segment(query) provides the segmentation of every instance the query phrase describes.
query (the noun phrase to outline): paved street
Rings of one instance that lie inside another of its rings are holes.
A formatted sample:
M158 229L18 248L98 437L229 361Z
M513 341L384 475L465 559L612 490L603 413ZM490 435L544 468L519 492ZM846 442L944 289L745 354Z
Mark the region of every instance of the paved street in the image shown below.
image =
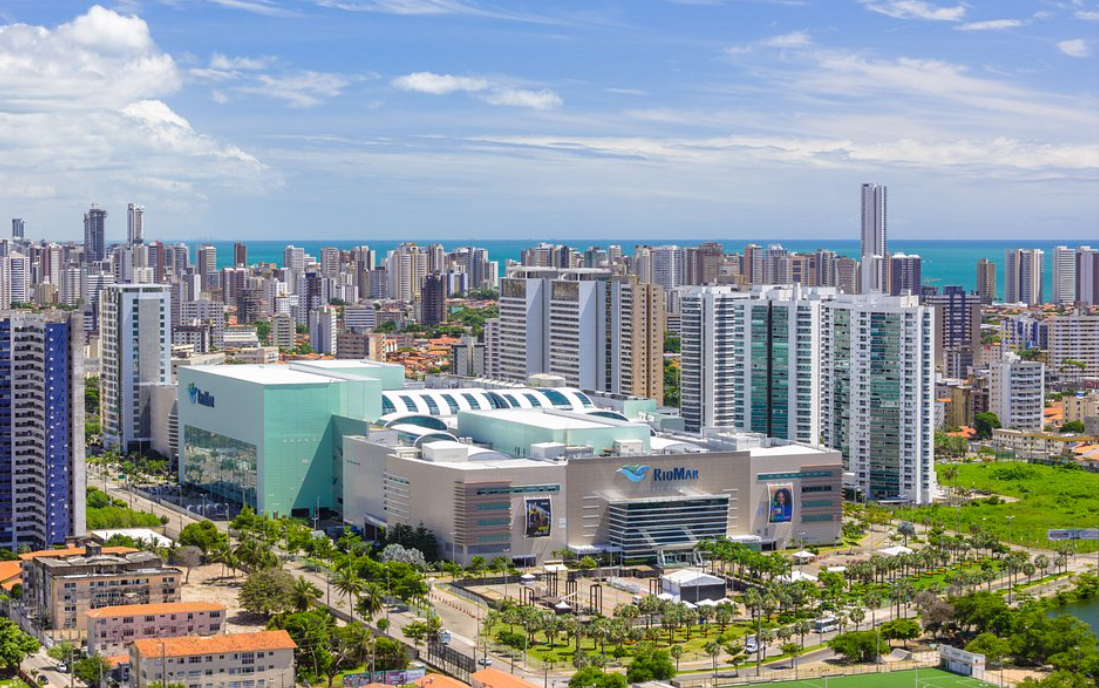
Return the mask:
M481 649L475 655L474 641L477 636L477 617L485 612L471 602L437 587L430 596L444 627L452 632L451 647L468 657L481 656ZM106 491L136 508L170 518L165 533L174 539L186 524L203 520L196 514L184 514L148 499L109 478L106 483ZM565 684L571 671L559 670L546 674L543 670L527 667L519 659L513 664L509 658L492 655L493 667L513 673L537 684ZM315 572L302 561L295 559L287 564L287 570L313 581L324 594L322 600L325 604L348 614L352 613L350 601L331 588L324 574ZM890 544L886 534L892 528L878 528L866 537L862 545L853 549L867 555L875 549ZM416 613L389 611L390 634L401 637L400 629L419 618ZM831 650L825 648L803 655L799 660L799 667L835 657ZM1070 560L1069 570L1075 572L1095 567L1095 557L1077 557ZM681 662L682 671L704 671L713 665L708 658ZM806 637L806 644L823 644L840 632L836 631L822 635L813 633ZM790 662L786 660L765 665L760 669L764 674L790 668ZM874 611L873 616L879 624L896 616L890 608L884 607ZM1050 582L1032 590L1053 589L1068 583L1064 580ZM991 590L1008 587L1009 579L1005 577L991 583ZM780 654L777 640L766 649L771 658ZM103 490L104 484L102 475L97 473L90 484ZM754 661L741 665L741 672L755 672ZM1030 554L1044 553L1055 557L1051 550L1029 549ZM227 521L215 521L220 529L227 530ZM926 535L927 527L917 526L920 535ZM51 675L51 685L61 686ZM868 614L864 627L869 624L872 615Z

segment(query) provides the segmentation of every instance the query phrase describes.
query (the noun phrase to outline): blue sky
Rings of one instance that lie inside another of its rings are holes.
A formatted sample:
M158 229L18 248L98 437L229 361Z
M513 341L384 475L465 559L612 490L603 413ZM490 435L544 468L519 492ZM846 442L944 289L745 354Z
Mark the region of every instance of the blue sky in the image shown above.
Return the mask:
M986 239L1043 237L1099 241L1099 0L969 0L610 0L519 2L468 0L105 0L99 5L61 0L3 0L0 20L0 218L24 216L30 236L66 239L81 237L81 213L92 200L109 209L111 238L123 236L125 202L144 203L149 236L181 239L410 238L499 239L856 238L861 181L889 184L891 234L898 238Z

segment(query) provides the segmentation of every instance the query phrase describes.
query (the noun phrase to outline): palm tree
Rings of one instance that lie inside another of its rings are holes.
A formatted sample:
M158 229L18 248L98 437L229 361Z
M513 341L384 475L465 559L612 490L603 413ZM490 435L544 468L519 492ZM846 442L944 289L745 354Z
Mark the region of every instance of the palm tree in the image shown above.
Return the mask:
M366 582L359 576L358 569L353 560L348 560L336 573L335 579L333 583L337 590L342 594L345 599L350 598L352 608L354 608L357 600L357 595L361 593Z
M850 620L855 623L857 632L861 623L866 617L865 611L861 606L857 606L850 609L849 616Z
M385 593L384 588L379 584L374 582L370 582L365 584L359 593L359 597L355 609L365 620L369 621L382 612L385 606Z
M793 625L793 632L798 635L800 645L803 649L805 636L811 632L813 626L806 620L800 620Z
M668 652L672 657L675 661L675 673L679 674L679 658L683 656L683 646L676 642Z
M321 590L312 582L303 577L298 577L293 586L290 592L290 605L296 612L305 612L312 608L322 596Z
M704 646L704 651L712 658L713 676L715 683L717 678L717 659L722 651L722 643L716 638L715 638L708 641ZM678 670L678 660L677 662L677 672ZM677 644L675 647L679 647Z

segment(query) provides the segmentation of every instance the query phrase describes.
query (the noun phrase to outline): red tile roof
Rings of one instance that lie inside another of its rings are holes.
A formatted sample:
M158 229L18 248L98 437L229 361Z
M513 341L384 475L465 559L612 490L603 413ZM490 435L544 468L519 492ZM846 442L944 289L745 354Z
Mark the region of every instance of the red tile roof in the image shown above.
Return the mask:
M142 639L134 642L133 647L139 655L150 658L157 657L176 657L231 652L280 650L295 649L296 644L285 630L275 630L247 633L223 634L205 637L191 636L163 639Z

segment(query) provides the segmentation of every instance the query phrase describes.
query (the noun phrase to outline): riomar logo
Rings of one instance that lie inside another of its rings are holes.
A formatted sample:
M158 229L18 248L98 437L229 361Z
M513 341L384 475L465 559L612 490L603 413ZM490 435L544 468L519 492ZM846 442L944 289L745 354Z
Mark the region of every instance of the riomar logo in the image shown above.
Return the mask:
M626 465L619 468L617 472L622 473L630 482L638 483L644 480L649 469L649 466L635 465Z
M215 397L211 393L202 391L193 382L188 385L188 393L191 403L202 405L212 408L215 406Z

